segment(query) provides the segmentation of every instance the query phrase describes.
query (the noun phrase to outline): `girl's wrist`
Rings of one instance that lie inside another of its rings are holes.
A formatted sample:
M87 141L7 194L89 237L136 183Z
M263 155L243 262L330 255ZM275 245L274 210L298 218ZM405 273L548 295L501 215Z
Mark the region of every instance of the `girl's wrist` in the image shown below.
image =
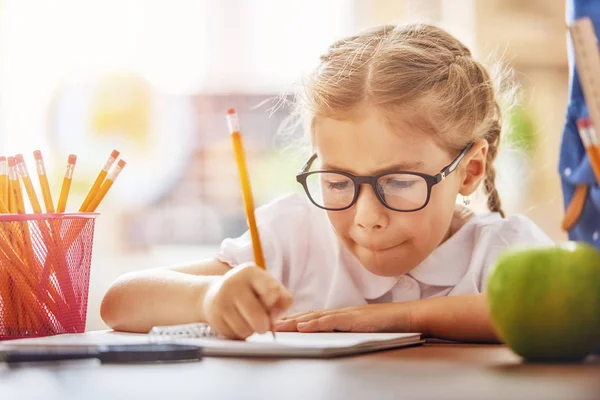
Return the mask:
M407 332L420 333L424 337L430 336L430 328L429 319L426 305L422 301L416 300L418 301L411 301L407 304L408 306L408 313L407 311L408 321Z
M193 299L194 298L192 311L193 313L193 321L206 322L205 309L205 305L206 295L212 284L217 280L223 277L219 276L197 276L195 282L193 282L191 289L194 293Z

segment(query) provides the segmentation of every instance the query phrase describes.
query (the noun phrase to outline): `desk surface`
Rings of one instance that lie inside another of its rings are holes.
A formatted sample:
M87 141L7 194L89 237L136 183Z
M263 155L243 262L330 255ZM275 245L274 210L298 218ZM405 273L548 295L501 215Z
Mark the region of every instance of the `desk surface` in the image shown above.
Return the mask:
M429 344L422 346L353 357L324 360L290 360L206 358L201 361L171 364L137 365L101 365L96 361L79 361L43 366L10 368L0 363L0 396L3 400L31 398L49 400L84 399L135 399L139 398L178 399L257 399L270 398L295 399L414 399L600 399L600 356L591 357L583 364L525 364L506 347L498 345L470 345Z

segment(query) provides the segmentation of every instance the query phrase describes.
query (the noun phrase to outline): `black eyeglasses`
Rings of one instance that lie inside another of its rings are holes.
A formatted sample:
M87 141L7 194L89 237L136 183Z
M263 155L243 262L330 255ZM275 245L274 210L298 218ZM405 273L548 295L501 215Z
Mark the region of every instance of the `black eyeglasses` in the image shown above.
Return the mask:
M297 181L301 184L312 203L319 208L332 211L339 211L347 209L354 205L359 195L361 184L370 184L378 198L384 206L392 210L402 212L414 212L422 209L429 203L432 187L444 180L449 174L453 172L473 145L472 142L462 150L455 160L445 167L435 176L421 173L404 171L393 171L373 176L357 176L343 171L327 170L314 171L308 172L317 155L313 154L300 170L296 177Z

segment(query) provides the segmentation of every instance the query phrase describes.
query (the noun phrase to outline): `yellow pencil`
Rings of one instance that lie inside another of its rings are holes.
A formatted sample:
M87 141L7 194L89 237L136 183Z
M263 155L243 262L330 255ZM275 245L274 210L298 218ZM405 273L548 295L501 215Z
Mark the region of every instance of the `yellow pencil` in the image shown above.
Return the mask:
M48 181L47 175L43 158L40 150L35 150L33 153L36 164L36 170L37 172L43 199L45 207L47 213L54 213L55 211L50 188Z
M127 163L123 160L119 160L116 167L112 170L106 179L102 184L86 208L86 212L94 212L106 195L119 175Z
M14 157L8 157L8 168L9 178L13 195L14 205L17 213L24 214L25 210L23 196L22 191L18 177L16 166L16 162Z
M81 212L85 212L89 204L97 193L102 184L106 178L110 169L120 154L120 152L116 150L113 150L101 171L100 171L93 184L89 190L79 210Z
M245 155L241 136L239 120L236 110L232 108L227 111L227 116L236 162L238 169L244 204L252 241L253 251L255 262L261 268L266 269L265 263L254 213L254 205L249 177L245 159Z
M31 204L33 212L37 214L43 213L35 191L30 178L26 164L24 158L22 154L18 154L14 157L17 164L17 171L22 181Z
M24 255L27 267L32 270L36 267L34 251L32 245L28 222L19 222L19 230L14 237L14 239L18 244ZM18 176L15 157L8 157L9 179L11 183L13 193L13 197L15 201L17 213L20 214L25 214L25 209L23 195Z
M254 205L250 181L245 159L245 155L241 136L241 132L238 114L235 109L232 108L227 111L227 119L239 175L244 204L252 243L255 264L266 271L266 265L263 253L258 230L254 213ZM275 339L275 331L272 321L270 329Z
M17 212L16 205L16 201L14 198L14 193L12 187L12 183L9 178L7 186L8 186L8 198L6 204L11 214L16 214Z
M2 156L0 158L0 200L6 205L8 198L8 166L6 157Z
M68 159L68 163L63 182L56 211L60 213L65 212L67 202L71 184L74 170L77 159L76 155L71 154Z

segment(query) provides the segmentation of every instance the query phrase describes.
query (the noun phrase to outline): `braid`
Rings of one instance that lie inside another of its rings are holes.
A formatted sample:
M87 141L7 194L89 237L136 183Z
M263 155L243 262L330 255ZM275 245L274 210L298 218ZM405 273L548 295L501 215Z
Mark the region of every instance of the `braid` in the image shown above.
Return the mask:
M489 144L489 147L486 159L486 166L484 182L484 188L485 192L488 196L487 204L490 211L497 212L504 218L505 214L502 208L500 198L495 184L496 172L493 163L497 154L499 145L501 128L499 123L496 119L492 124L485 138L486 138Z

